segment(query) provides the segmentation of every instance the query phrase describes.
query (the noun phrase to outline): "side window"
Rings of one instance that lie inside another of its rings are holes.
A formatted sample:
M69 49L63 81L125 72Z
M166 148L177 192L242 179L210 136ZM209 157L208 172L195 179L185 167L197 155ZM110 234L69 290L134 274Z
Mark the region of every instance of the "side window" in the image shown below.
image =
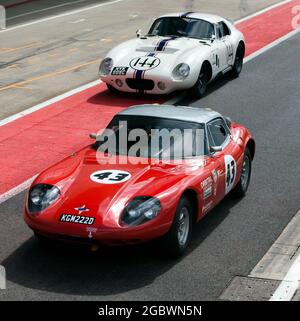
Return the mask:
M218 34L218 36L220 39L224 37L224 28L222 22L219 22L217 26Z
M222 21L221 23L223 27L223 36L228 36L232 33L231 32L229 28L226 23Z
M219 22L216 27L217 37L217 38L222 39L223 35L223 33Z
M218 32L218 36L220 39L231 34L229 27L227 26L225 22L222 21L218 23L217 28Z
M210 146L221 146L225 141L229 135L228 131L224 122L222 119L218 119L214 120L208 124L208 128L212 137L211 136L211 140L209 140L210 144Z

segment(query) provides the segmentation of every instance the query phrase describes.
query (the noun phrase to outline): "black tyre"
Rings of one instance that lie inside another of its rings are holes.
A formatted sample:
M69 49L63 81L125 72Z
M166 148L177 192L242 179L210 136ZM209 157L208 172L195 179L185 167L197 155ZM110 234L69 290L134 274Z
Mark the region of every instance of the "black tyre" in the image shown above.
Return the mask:
M118 90L114 87L108 84L107 83L107 87L110 92L114 94L118 94L121 92Z
M240 44L237 49L236 55L235 57L235 61L232 69L230 72L230 76L233 78L238 78L242 70L243 66L243 62L245 51L244 53L244 48L242 44Z
M252 160L250 152L248 149L246 149L244 155L243 163L242 167L242 171L240 179L238 183L232 191L232 196L237 197L243 197L245 196L250 182L252 166Z
M194 98L200 99L201 98L205 95L207 88L208 83L209 81L208 70L207 65L204 64L201 69L198 79L195 85L192 87L191 92Z
M182 197L179 202L173 222L171 228L162 240L164 253L173 258L177 258L183 255L189 244L191 236L193 220L192 208L188 200L184 197Z

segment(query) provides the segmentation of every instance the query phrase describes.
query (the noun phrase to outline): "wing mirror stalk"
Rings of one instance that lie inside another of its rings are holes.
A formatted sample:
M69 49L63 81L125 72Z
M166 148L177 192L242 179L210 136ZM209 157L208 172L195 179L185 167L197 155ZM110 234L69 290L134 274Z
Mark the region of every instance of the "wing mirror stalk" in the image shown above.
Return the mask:
M97 138L97 134L95 133L90 133L89 136L90 138L96 140Z
M211 146L210 149L211 154L212 153L221 152L222 150L222 146Z
M140 29L139 28L136 32L137 39L138 37L139 39L142 35L142 30Z

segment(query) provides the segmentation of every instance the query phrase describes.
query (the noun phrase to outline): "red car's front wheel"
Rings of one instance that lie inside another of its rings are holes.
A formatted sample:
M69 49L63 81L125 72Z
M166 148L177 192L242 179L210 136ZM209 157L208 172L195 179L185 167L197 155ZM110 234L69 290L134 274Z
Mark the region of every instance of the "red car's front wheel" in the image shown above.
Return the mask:
M179 202L173 222L171 228L162 241L163 241L164 252L168 255L172 257L180 257L184 253L188 246L190 242L191 234L192 230L193 216L192 208L190 202L184 197L182 197Z

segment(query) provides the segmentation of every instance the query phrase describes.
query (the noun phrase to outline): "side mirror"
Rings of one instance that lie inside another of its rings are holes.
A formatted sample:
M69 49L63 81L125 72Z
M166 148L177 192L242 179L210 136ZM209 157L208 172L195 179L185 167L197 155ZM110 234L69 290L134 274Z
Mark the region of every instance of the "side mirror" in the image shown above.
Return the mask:
M142 35L142 30L140 29L139 28L136 32L136 35L139 39Z
M89 136L90 138L96 140L97 138L97 134L95 133L90 133Z
M230 117L225 117L226 122L229 128L231 127L232 121Z
M210 152L213 153L219 152L222 151L222 147L220 146L211 146L210 148Z
M216 35L214 33L211 37L211 42L213 43L216 39Z

